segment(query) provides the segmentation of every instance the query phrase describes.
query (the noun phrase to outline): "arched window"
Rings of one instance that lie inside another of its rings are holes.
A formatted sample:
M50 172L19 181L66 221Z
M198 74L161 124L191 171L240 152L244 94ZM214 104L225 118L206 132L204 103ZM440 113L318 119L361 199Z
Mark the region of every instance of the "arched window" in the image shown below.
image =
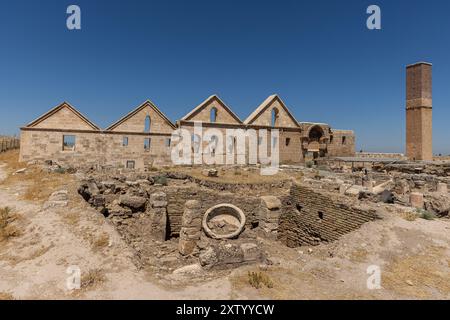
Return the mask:
M213 107L210 111L210 121L211 123L215 123L217 119L217 110L218 112L217 108Z
M277 108L273 108L272 110L271 117L271 126L274 127L277 125L278 115L279 117L279 112Z
M145 125L144 123L145 129L144 127L144 132L150 132L151 124L151 120L149 115L147 115L145 119Z
M215 154L218 144L219 139L218 138L216 135L212 135L214 136L211 136L209 145L211 154L214 155L215 155Z

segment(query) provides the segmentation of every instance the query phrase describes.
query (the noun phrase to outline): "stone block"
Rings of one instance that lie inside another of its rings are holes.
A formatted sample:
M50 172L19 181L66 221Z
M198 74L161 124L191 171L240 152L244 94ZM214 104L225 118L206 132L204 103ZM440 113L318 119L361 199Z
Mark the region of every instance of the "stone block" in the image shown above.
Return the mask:
M152 203L156 201L166 201L167 199L166 194L163 192L158 192L151 194L150 199L150 203Z
M410 203L413 207L421 209L424 207L424 198L422 193L414 192L410 194Z
M272 210L277 210L281 208L281 202L279 198L274 196L262 196L261 199L262 203L267 209Z
M178 245L178 249L180 253L181 254L185 256L191 254L194 250L196 246L196 241L189 240L185 240L180 238Z
M249 261L256 261L260 259L261 253L257 245L258 244L252 243L243 243L245 244L241 244L241 249L243 252L244 256L244 260L248 262Z

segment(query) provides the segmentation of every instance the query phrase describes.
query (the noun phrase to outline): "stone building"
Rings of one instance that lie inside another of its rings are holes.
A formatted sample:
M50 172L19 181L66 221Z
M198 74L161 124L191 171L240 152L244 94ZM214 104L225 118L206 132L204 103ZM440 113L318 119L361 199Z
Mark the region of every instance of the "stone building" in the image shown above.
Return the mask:
M420 62L406 67L406 72L406 156L411 160L426 160L430 161L433 159L432 146L432 64L424 62Z
M171 151L175 144L171 140L172 133L177 129L186 129L191 133L193 146L198 148L200 153L212 152L207 147L212 141L205 141L204 136L196 136L194 128L199 122L204 129L213 129L225 136L227 129L241 129L245 131L267 132L268 150L272 144L278 144L280 163L288 164L303 163L309 160L337 156L354 156L355 140L353 131L332 129L328 124L304 122L298 122L278 95L271 95L259 105L253 113L243 121L217 96L212 95L174 124L152 102L147 101L105 129L101 129L66 102L59 105L21 129L21 138L20 161L40 160L51 160L76 166L82 165L107 166L142 169L155 165L171 165ZM222 147L217 149L224 154L233 150L234 157L238 157L235 138L228 141L219 141ZM278 140L270 139L270 132L275 129L279 130ZM247 162L250 142L246 140L246 147L244 152ZM261 148L259 138L256 147Z

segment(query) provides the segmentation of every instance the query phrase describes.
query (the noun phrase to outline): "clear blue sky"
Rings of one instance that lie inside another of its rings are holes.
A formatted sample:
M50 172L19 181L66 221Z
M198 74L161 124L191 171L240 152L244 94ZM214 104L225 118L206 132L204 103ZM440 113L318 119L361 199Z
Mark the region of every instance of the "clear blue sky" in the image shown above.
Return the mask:
M68 101L101 127L105 127L147 99L152 100L173 121L180 118L209 95L216 93L243 119L270 94L279 93L299 121L326 122L338 129L354 129L357 136L357 148L369 151L403 152L405 136L405 65L423 60L434 64L434 152L450 154L450 132L448 125L450 114L450 0L391 0L387 1L343 0L271 0L170 0L148 1L140 0L116 1L72 0L44 1L1 0L0 12L0 133L18 134L19 128L61 102ZM82 13L82 31L69 31L66 27L66 7L71 4L80 5ZM378 4L382 11L382 31L371 31L366 28L366 8L371 4Z

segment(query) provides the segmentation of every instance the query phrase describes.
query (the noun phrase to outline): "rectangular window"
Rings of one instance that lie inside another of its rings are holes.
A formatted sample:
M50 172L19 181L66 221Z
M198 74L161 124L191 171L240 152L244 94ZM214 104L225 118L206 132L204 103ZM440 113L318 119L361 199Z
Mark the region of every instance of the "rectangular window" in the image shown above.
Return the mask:
M258 137L258 145L261 145L262 144L262 140L263 138L262 137Z
M75 149L75 145L76 137L73 135L63 135L63 151L74 151Z
M123 146L128 146L128 137L123 137Z
M289 136L287 139L286 137L286 146L289 146L291 138L290 140Z
M342 144L345 145L346 143L346 136L343 136L342 139Z
M273 137L272 142L272 148L275 148L277 145L277 138L275 137Z
M170 147L171 145L171 139L170 138L166 138L166 142L165 143L166 147Z
M144 150L150 150L151 144L151 138L145 138L144 141Z
M132 160L128 160L126 163L126 168L129 169L135 169L135 161Z

